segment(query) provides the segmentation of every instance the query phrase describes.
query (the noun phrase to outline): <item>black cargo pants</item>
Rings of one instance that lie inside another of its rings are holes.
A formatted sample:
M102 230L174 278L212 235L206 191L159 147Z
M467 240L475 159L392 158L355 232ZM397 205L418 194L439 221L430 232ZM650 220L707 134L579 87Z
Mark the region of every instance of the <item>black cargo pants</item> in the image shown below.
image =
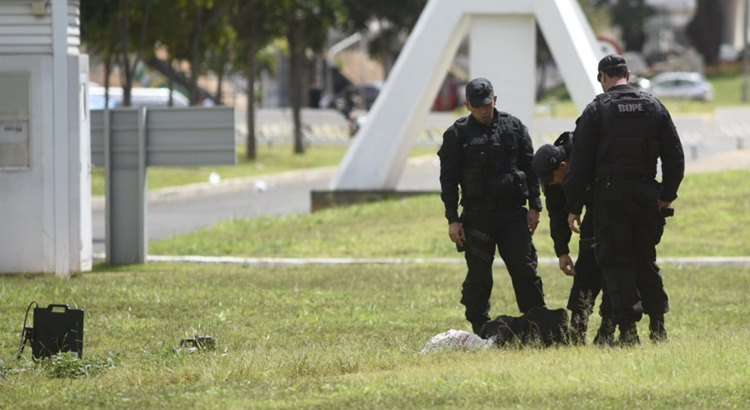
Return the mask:
M663 224L657 205L658 187L654 181L632 180L605 180L597 183L595 190L595 214L594 227L596 240L595 253L597 261L602 271L612 310L613 318L618 323L637 322L644 312L650 315L664 314L669 310L668 299L656 261L656 245L660 237Z
M493 284L492 266L496 247L509 272L514 290L519 310L524 314L533 308L545 305L542 280L537 274L537 255L528 230L527 211L524 207L515 209L498 211L465 211L462 217L465 236L465 254L468 270L462 289L461 303L465 306L466 319L473 324L489 321L490 299Z
M577 259L575 265L575 274L570 292L567 308L572 311L586 312L587 315L591 315L596 299L601 291L605 289L602 272L596 260L593 245L593 238L582 238L579 243L579 250ZM609 299L607 291L602 293L602 300L599 311L601 317L607 317L611 316L611 303Z

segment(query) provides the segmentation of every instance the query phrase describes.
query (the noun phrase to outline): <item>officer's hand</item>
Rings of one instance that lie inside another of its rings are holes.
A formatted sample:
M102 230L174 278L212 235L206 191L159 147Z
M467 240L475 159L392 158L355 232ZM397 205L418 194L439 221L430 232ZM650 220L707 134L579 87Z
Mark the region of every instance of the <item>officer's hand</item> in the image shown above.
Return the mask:
M657 200L657 203L659 210L672 207L671 206L671 202L661 201L663 200Z
M565 254L558 257L559 267L565 275L570 276L575 276L574 263L572 259L569 254Z
M539 220L540 216L539 211L532 209L528 210L527 220L529 232L533 235L539 223Z
M568 216L568 224L571 231L576 233L580 233L580 227L581 223L580 219L580 215L578 215L570 213Z
M463 228L462 223L451 223L449 226L449 234L450 240L460 246L464 246L465 237Z

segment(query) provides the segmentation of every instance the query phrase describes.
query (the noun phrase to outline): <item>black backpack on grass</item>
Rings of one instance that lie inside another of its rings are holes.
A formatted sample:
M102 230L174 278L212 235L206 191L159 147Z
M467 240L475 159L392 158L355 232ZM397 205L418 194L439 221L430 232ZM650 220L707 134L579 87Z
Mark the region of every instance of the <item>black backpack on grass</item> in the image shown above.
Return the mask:
M568 329L568 313L563 309L549 310L545 306L532 309L521 317L514 317L502 315L484 325L480 331L479 336L485 339L493 338L498 347L515 346L526 346L533 345L547 347L555 345L565 345L569 344Z

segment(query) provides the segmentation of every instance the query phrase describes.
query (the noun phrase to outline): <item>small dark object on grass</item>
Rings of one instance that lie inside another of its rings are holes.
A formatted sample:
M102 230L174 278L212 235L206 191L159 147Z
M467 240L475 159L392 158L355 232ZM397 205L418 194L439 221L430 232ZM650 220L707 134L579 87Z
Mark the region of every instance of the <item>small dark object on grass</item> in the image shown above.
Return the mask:
M195 336L194 338L184 339L180 340L180 345L177 351L191 353L201 351L215 350L216 346L216 341L213 337L209 336Z

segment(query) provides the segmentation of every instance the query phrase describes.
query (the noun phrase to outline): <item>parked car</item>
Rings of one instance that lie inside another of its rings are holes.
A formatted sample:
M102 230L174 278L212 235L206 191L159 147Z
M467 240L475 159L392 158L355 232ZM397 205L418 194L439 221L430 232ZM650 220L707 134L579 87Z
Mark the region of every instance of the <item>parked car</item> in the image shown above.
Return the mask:
M657 98L678 99L687 99L705 101L712 101L714 97L714 93L713 86L704 78L702 74L694 72L666 72L656 76L651 79L651 91Z
M630 85L641 89L646 91L650 91L651 89L651 82L649 79L632 74L631 73L630 80Z
M134 87L131 91L131 105L135 107L142 106L152 107L155 106L167 106L169 99L169 90L166 88L146 88ZM89 88L89 109L104 109L104 88L100 86L92 84ZM110 87L109 92L108 108L116 108L122 106L122 89L118 87ZM189 99L177 90L173 90L173 107L185 107L189 105Z

